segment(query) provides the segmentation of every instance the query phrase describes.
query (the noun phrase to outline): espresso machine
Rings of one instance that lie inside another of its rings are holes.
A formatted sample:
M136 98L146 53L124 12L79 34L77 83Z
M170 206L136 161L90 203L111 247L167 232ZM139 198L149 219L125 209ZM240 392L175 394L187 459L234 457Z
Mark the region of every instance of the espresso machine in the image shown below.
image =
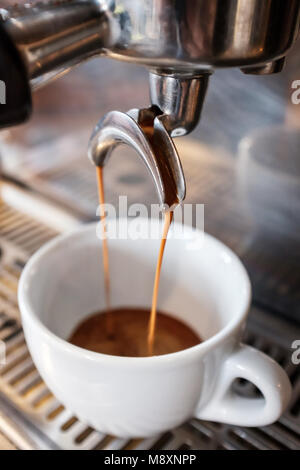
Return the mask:
M200 1L179 2L169 1L146 1L141 6L139 1L94 1L69 1L41 3L31 6L27 4L2 11L1 38L1 59L6 87L6 103L1 108L0 126L12 125L23 121L30 115L31 103L31 91L65 73L72 67L93 56L105 56L144 65L149 69L151 106L146 110L133 110L122 115L116 113L108 117L97 126L90 144L90 157L98 165L103 165L115 142L122 143L122 136L131 134L136 148L148 167L156 184L161 203L170 206L182 201L185 195L185 184L179 159L171 139L191 132L198 123L210 75L218 67L240 67L243 72L249 74L271 74L282 70L286 54L296 38L299 27L299 4L297 0L287 2L273 1ZM152 149L139 148L138 141L149 141L144 132L138 130L153 126ZM171 174L172 185L168 184L168 195L163 170L166 165L165 173ZM158 150L162 148L162 155L158 156ZM107 128L112 129L108 136Z
M34 92L66 74L70 70L88 59L96 59L101 70L101 59L109 58L144 67L149 73L150 106L124 112L111 110L98 122L87 145L90 159L97 165L103 166L116 146L123 143L133 148L145 163L153 180L161 204L170 207L184 200L186 192L185 178L180 160L181 152L176 137L184 136L195 130L200 118L209 82L213 74L218 75L225 68L239 68L243 74L265 76L282 72L286 57L297 38L299 30L300 0L144 0L59 0L9 6L10 1L0 6L0 79L5 85L5 104L0 104L0 126L4 131L29 119L32 111L32 97ZM272 355L284 365L294 385L294 395L290 408L280 422L265 429L249 430L193 420L185 426L154 441L127 443L108 436L99 436L97 432L87 427L56 401L44 384L38 390L39 378L34 368L33 377L25 375L26 384L22 385L21 370L32 367L23 345L20 353L10 359L8 370L0 380L0 401L4 412L0 424L0 429L21 448L93 448L104 449L149 448L190 449L194 448L229 449L290 449L299 448L299 376L297 368L290 363L289 353L292 339L295 335L295 326L271 315L277 307L262 294L256 277L259 294L255 300L245 340ZM10 207L3 207L0 216L6 225L0 236L9 253L4 269L11 282L26 260L21 249L11 251L11 244L19 235L8 236L10 220L16 223ZM12 300L6 290L3 305L7 306L0 315L0 328L9 329L7 336L2 335L8 346L17 341L22 333ZM18 215L29 234L34 230L36 244L29 245L31 251L58 232L54 229L38 224L27 210L25 215ZM256 395L258 391L242 382L236 386L243 395ZM28 403L22 400L33 391L33 413L28 410ZM231 174L226 162L222 170L224 179ZM283 303L282 311L289 310L290 304ZM234 246L232 240L225 237L224 241ZM14 387L21 389L21 400ZM73 223L70 216L65 224ZM284 329L287 333L283 339L281 334ZM39 403L46 403L45 407L39 408ZM99 94L106 92L100 87ZM244 262L249 258L246 252Z

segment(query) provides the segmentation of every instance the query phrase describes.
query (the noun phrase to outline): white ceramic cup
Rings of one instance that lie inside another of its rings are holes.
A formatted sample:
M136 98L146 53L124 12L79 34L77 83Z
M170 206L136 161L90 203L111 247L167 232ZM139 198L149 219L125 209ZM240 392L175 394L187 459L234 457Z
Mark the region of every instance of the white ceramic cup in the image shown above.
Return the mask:
M186 350L167 355L141 358L117 357L91 352L70 344L66 340L74 328L86 315L104 308L104 287L101 258L101 242L96 236L96 224L78 229L72 233L56 238L38 251L25 266L19 285L19 301L26 340L33 359L42 377L59 400L82 420L100 431L122 437L150 436L177 426L191 417L246 426L266 425L277 420L288 403L291 387L287 375L277 363L259 351L240 343L250 301L251 291L248 276L242 264L232 251L211 236L197 233L190 239L168 239L163 265L159 295L159 309L183 320L202 336L204 342ZM116 240L109 240L112 307L125 306L150 307L159 240ZM244 378L255 384L261 391L263 398L246 399L236 394L231 387L235 378Z

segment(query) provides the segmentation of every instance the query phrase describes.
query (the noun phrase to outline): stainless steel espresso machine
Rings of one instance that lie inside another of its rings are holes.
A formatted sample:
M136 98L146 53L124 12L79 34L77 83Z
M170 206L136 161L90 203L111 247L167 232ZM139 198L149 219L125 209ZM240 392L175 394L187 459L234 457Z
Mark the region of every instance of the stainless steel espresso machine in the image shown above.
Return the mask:
M201 191L200 185L210 184L221 200L224 195L224 180L230 187L234 172L226 159L218 167L200 156L192 168L185 164L184 153L194 151L191 143L185 151L183 139L175 139L195 131L202 111L209 81L222 75L222 68L240 69L244 74L266 76L282 71L286 56L297 38L299 30L300 0L144 0L62 0L10 6L0 0L0 79L5 85L5 104L0 104L0 126L6 133L8 128L24 122L31 116L33 92L53 81L86 60L97 58L99 71L107 58L142 66L149 71L150 105L126 112L116 111L108 112L95 127L89 145L89 154L95 165L104 165L109 154L120 143L128 144L136 150L150 172L161 203L170 206L182 201L191 184L194 192ZM220 223L221 217L215 204L213 217L207 212L207 229L233 247L243 259L249 269L254 287L254 303L245 341L269 353L286 368L295 387L291 406L280 422L268 427L254 430L193 420L180 428L152 441L124 442L110 436L103 436L83 424L67 410L63 409L41 380L28 355L18 317L15 288L20 271L28 256L60 230L36 219L32 201L49 194L49 202L38 200L42 211L57 211L57 221L65 217L65 226L74 223L74 213L63 216L60 209L68 204L51 205L50 194L35 186L36 178L24 183L4 169L3 178L6 183L3 193L9 203L2 203L0 215L0 240L2 251L2 270L0 274L0 339L4 340L10 353L8 365L0 372L0 428L19 448L152 449L299 449L300 386L299 371L290 361L291 347L300 310L297 295L282 294L264 250L255 249L261 239L245 238L241 246L231 234L247 233L249 226L236 223L241 217L236 208L237 194L231 194L225 206L226 224ZM240 393L250 396L260 393L246 382L235 384ZM14 206L13 188L21 195L24 209ZM170 189L166 188L164 172L166 168L173 181ZM203 172L202 179L193 175L198 164ZM241 152L250 152L248 140L241 147ZM287 284L297 284L297 272ZM81 213L80 220L90 220L89 215ZM99 94L105 94L105 87L99 87ZM184 176L179 157L183 157ZM261 275L267 270L269 277ZM247 80L241 75L239 81Z

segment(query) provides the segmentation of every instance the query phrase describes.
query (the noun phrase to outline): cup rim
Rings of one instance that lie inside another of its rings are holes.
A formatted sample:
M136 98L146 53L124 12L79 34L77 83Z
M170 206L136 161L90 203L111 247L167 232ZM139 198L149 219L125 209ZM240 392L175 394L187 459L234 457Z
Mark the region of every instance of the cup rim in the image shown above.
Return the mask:
M180 351L163 355L141 357L115 356L96 352L85 349L72 344L54 333L47 327L35 312L28 297L28 291L25 287L28 277L41 261L60 245L73 238L81 236L89 232L95 233L96 227L99 222L92 222L79 227L57 236L45 244L32 255L26 264L21 274L18 287L18 301L21 314L21 320L25 319L33 324L52 344L61 348L66 352L80 357L84 354L85 358L95 362L109 361L112 364L122 364L151 365L158 362L162 364L168 363L173 360L181 360L185 361L195 354L199 352L205 353L231 334L235 332L247 317L251 301L251 283L247 272L243 264L237 255L227 246L222 242L213 236L192 227L188 227L194 232L198 232L207 240L218 248L223 250L239 267L240 273L244 277L245 289L245 300L244 304L240 309L240 314L231 319L223 328L211 337L196 345ZM125 218L120 218L119 221L125 220Z

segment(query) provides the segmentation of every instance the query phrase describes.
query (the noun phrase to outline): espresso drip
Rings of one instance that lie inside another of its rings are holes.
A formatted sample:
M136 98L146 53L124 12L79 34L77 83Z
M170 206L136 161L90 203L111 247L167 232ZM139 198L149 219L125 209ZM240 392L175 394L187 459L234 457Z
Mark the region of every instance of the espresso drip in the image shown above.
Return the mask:
M103 267L105 287L105 293L106 311L105 315L106 321L106 331L108 336L112 336L114 331L113 326L112 316L110 313L111 306L110 297L110 281L109 260L108 245L107 241L106 226L106 219L104 207L105 201L104 195L103 172L102 167L96 167L98 188L99 200L100 218L102 233L102 247Z
M161 269L164 252L167 238L169 230L173 217L173 212L170 211L165 213L164 226L157 263L154 284L152 300L152 304L149 322L147 342L148 346L148 355L153 355L153 347L155 335L157 314L157 303L159 288Z

